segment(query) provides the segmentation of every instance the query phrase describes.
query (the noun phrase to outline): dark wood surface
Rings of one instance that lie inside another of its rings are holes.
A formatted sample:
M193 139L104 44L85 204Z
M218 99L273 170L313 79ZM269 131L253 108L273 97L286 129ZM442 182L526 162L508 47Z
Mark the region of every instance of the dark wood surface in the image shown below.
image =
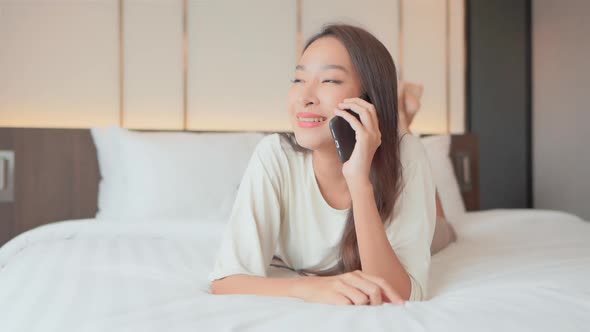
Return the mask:
M68 219L91 218L96 214L97 206L98 183L100 178L95 147L88 129L48 129L26 128L0 128L0 147L4 150L13 150L15 154L15 193L14 201L10 203L0 203L0 245L17 235L28 230L44 224Z
M12 237L13 231L12 227L14 223L13 208L12 204L8 203L0 203L0 245L1 245L8 241ZM0 150L13 150L13 143L12 132L8 130L0 129Z
M57 221L87 218L93 218L97 211L98 186L100 178L96 152L89 129L6 128L0 128L0 150L13 150L15 154L15 198L13 202L0 204L0 246L17 235L39 226ZM471 211L479 209L479 162L477 138L474 134L452 135L451 158L469 153L471 162L470 171L473 181L470 187L462 192L467 209ZM455 169L458 179L460 176L459 171Z
M477 135L473 134L463 134L461 135L451 135L451 141L450 156L456 176L458 181L465 206L467 211L476 211L480 209L480 179L479 172L480 168L479 155L479 140ZM467 165L469 169L467 175L470 181L467 184L462 181L464 173L462 159L463 156L468 156L469 163Z

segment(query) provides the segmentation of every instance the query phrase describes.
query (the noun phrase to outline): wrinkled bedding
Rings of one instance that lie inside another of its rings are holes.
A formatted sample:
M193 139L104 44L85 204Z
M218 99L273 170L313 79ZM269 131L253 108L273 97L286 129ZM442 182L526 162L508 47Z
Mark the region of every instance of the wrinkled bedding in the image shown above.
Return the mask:
M546 210L497 209L469 213L453 222L459 240L432 257L428 301L408 302L402 306L387 304L380 306L340 306L306 303L299 299L242 295L212 295L208 293L207 274L212 266L224 226L221 222L203 220L151 220L139 223L118 223L91 219L69 220L38 227L15 238L0 249L0 331L309 331L313 330L356 331L586 331L590 325L590 223L568 213Z

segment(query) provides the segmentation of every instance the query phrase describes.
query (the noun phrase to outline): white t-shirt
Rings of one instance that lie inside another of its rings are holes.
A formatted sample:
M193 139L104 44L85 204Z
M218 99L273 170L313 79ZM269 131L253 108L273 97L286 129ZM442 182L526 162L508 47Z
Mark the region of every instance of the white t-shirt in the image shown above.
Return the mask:
M242 179L213 269L209 276L210 281L236 274L242 274L272 277L295 276L300 275L283 268L274 268L273 255L277 256L291 269L323 270L335 266L339 259L340 244L348 211L333 208L326 202L321 193L314 173L311 153L297 152L277 134L270 134L262 139L257 145ZM410 276L412 288L410 300L423 300L426 296L431 255L430 250L436 222L435 186L432 178L430 165L424 148L419 138L410 134L404 134L400 143L400 159L402 167L402 178L405 184L394 207L393 220L386 228L387 236L395 253Z

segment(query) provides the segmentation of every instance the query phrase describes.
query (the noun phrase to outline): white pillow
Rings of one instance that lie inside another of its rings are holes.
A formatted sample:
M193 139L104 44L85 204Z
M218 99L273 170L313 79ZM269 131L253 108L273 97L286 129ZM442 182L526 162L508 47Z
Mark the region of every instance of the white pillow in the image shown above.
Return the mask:
M435 135L420 138L424 146L430 162L435 184L437 189L442 207L447 220L452 221L465 214L466 210L457 179L454 172L452 162L450 156L450 145L451 139L450 135Z
M260 133L234 133L136 132L123 129L94 129L93 135L96 135L102 178L99 195L99 212L96 219L128 221L142 221L156 218L224 220L229 216L239 184L255 147L265 134ZM108 144L101 149L100 142ZM111 136L106 139L100 135Z
M98 210L95 219L111 219L117 217L120 212L124 207L123 196L124 198L125 179L121 167L122 159L120 156L120 134L123 129L113 126L108 127L96 127L90 129L91 133L97 152L97 156L101 178L99 183L98 204Z

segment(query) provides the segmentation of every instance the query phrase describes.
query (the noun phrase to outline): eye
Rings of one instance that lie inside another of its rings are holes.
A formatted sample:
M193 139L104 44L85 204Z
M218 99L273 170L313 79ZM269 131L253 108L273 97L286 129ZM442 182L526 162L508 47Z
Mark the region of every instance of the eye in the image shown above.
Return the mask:
M298 83L302 81L299 79L293 79L289 81L293 82L291 83Z
M322 82L332 82L336 84L339 84L343 82L339 80L325 80Z

